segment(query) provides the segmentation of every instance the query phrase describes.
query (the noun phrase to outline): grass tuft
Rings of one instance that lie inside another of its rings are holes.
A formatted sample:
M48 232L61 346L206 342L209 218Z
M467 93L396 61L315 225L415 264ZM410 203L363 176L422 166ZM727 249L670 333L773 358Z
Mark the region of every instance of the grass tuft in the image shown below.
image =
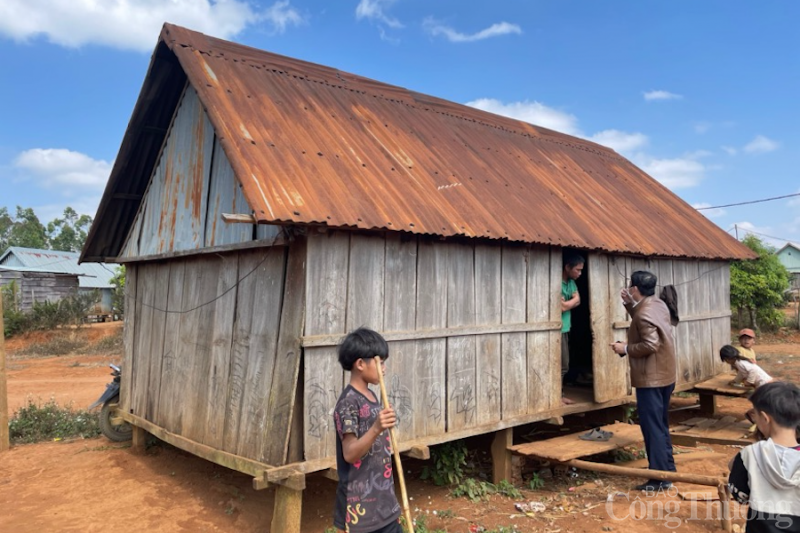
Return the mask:
M59 440L76 437L85 438L97 437L100 433L98 415L84 410L73 410L71 406L65 407L60 406L52 399L45 403L40 405L29 399L27 405L15 411L9 422L9 434L12 444L32 443L50 440Z

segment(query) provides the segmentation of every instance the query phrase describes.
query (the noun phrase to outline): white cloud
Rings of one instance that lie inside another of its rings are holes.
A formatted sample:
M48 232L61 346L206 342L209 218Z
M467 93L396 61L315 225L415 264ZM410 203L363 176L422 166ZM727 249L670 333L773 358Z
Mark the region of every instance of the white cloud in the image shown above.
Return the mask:
M692 207L696 209L701 209L700 213L710 219L717 218L724 216L727 212L723 209L719 208L713 209L705 209L712 206L710 205L712 204L700 202L702 203L698 203L692 204Z
M644 146L648 143L648 136L638 132L630 133L612 129L608 130L604 130L593 135L589 139L597 143L608 147L620 153L630 152Z
M635 163L647 173L671 190L682 188L687 188L696 186L704 179L706 168L703 164L690 156L686 156L678 158L666 158L662 159L649 157L650 156L641 155L633 158Z
M262 12L255 11L247 2L238 0L115 0L111 1L81 0L3 0L0 4L0 34L22 43L43 35L51 43L70 48L76 48L91 44L147 52L153 49L164 20L219 38L230 38L250 26L263 22L268 23L275 32L282 32L289 26L303 23L304 19L299 12L290 6L288 0L278 1Z
M47 189L57 187L62 188L62 194L69 195L78 187L82 192L102 192L111 171L112 164L102 160L96 160L85 154L65 149L49 149L33 148L20 153L14 161L14 166L29 179L37 181L40 186Z
M781 144L762 135L757 135L752 141L743 147L743 151L749 154L759 154L771 152L778 149Z
M737 155L738 151L736 148L722 145L721 148L724 151L729 155L733 156Z
M397 19L389 16L386 12L391 5L397 0L360 0L356 10L356 17L358 20L365 19L372 19L382 23L392 28L402 28L403 24Z
M700 121L693 124L693 127L696 133L703 134L710 130L713 125L709 122L704 121Z
M653 101L670 100L681 99L684 97L682 95L673 93L663 90L651 90L653 91L644 92L643 94L645 101Z
M498 100L489 98L482 98L465 103L467 105L482 110L523 121L539 126L572 135L583 136L577 125L578 119L573 115L550 107L536 101L528 101L504 103Z
M448 26L441 24L431 17L427 17L423 22L423 26L431 35L436 36L441 35L445 37L451 42L459 43L466 42L473 42L493 37L511 34L521 34L522 31L519 25L503 22L493 24L487 28L472 34L464 34Z

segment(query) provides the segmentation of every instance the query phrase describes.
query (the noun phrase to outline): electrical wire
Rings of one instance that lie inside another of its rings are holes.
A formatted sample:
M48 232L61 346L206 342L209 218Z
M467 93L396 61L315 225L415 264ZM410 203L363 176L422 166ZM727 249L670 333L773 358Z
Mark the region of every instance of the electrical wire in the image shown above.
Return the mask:
M698 211L715 209L738 206L747 205L766 202L778 200L788 198L796 197L800 196L800 193L793 193L790 194L774 197L767 198L748 201L715 206L702 207L694 208Z

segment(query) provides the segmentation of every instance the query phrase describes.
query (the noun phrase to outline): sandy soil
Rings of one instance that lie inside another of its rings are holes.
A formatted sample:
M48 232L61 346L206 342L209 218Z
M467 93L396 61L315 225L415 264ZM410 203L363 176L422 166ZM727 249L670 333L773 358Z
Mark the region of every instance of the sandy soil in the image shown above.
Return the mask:
M250 477L220 467L164 444L153 444L144 455L135 455L126 447L103 438L19 445L0 455L0 531L20 533L113 531L118 532L268 532L271 518L273 490L253 491ZM719 531L719 522L713 519L717 504L702 502L691 505L672 493L636 501L642 494L628 491L640 480L580 472L577 477L546 478L544 488L535 492L522 488L525 501L542 501L547 510L528 518L514 509L514 501L496 496L481 504L449 497L449 490L418 479L424 463L408 459L403 462L414 516L425 515L428 529L440 528L455 533L514 526L521 532L538 531L546 533L596 531L643 533L679 526L682 532ZM43 341L39 336L7 342L9 403L11 412L30 398L46 400L52 397L60 403L84 408L98 397L109 380L107 364L119 359L108 355L31 358L23 355L27 343ZM764 367L776 377L800 381L800 335L780 335L762 339L756 348ZM309 476L303 506L303 532L321 533L330 526L335 483L321 477ZM702 446L706 453L680 464L680 471L722 474L737 449L725 446ZM468 443L483 471L488 464L488 438L474 438ZM720 413L740 416L748 406L746 399L718 399ZM116 333L119 323L93 325L87 333L93 340ZM692 409L674 412L675 422L696 415ZM693 404L696 397L674 398L674 406ZM536 427L519 428L520 434L531 433ZM525 464L526 479L536 465ZM650 512L650 519L643 519L641 511Z

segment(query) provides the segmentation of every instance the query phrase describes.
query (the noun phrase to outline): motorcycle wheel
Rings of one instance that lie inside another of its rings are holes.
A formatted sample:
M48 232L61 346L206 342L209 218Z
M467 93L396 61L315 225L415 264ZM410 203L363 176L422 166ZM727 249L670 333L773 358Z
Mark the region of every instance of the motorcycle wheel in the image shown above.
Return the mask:
M106 402L102 407L99 418L99 427L102 434L110 440L116 442L125 442L132 439L132 426L127 422L117 425L112 424L111 419L114 412L118 406L119 402L119 396L115 396Z

